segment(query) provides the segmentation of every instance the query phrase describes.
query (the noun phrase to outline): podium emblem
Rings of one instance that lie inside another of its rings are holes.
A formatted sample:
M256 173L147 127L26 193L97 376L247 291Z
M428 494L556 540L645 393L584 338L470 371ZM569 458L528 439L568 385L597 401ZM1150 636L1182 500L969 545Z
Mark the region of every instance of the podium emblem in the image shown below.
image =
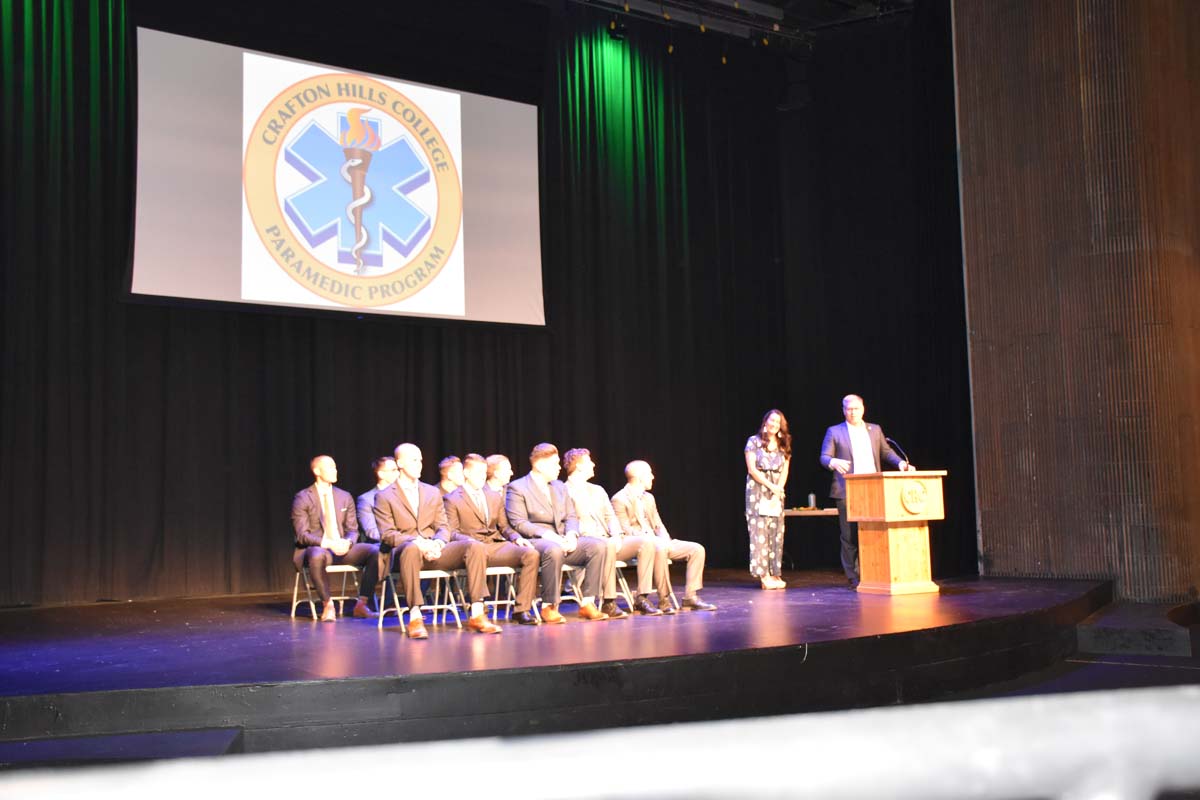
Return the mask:
M916 515L920 514L925 510L928 498L928 491L922 480L912 479L905 482L900 491L900 499L902 507L911 514Z

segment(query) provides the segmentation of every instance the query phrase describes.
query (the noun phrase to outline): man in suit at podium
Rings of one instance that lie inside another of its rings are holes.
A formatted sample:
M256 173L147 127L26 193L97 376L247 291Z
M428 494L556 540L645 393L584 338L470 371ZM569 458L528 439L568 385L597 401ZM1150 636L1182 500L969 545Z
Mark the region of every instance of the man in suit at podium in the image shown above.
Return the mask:
M856 588L859 582L858 525L847 520L845 481L844 474L871 473L882 472L885 466L902 471L915 469L895 453L878 425L863 420L865 408L861 397L851 394L843 397L842 406L845 422L827 428L821 448L820 465L834 472L829 496L835 500L839 519L842 567L851 588Z

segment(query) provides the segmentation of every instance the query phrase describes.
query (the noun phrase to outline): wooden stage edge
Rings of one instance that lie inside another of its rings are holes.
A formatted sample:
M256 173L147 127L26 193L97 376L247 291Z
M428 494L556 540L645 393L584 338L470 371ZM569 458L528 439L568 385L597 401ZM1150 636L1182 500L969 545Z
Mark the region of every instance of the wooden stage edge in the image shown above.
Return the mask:
M971 578L941 581L938 594L875 596L850 591L838 574L790 573L788 591L762 592L740 571L712 575L702 595L720 608L715 612L532 628L506 624L502 635L483 636L436 626L427 642L408 641L392 623L379 632L373 621L342 620L332 625L289 619L283 598L228 598L0 612L0 764L8 767L84 761L89 741L114 760L169 756L163 737L225 742L222 752L246 752L488 736L506 736L923 702L1025 674L1056 663L1075 652L1075 625L1112 600L1108 582ZM135 742L128 751L114 744L117 740Z

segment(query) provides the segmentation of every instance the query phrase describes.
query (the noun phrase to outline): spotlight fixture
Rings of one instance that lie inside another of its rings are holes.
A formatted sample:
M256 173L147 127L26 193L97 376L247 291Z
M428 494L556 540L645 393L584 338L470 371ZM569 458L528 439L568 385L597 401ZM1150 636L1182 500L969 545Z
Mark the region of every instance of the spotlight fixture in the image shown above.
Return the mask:
M625 24L617 19L615 15L610 18L608 29L609 38L615 41L624 41L627 36L627 30Z

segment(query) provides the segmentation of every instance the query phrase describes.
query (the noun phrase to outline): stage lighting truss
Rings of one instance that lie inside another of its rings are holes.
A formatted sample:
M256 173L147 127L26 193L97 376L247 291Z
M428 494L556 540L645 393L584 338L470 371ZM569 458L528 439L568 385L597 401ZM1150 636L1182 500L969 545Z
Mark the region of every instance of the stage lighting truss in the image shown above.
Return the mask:
M614 39L623 40L626 34L622 17L673 27L690 28L703 33L712 32L728 36L755 47L781 46L788 51L812 51L819 32L861 22L882 21L886 18L911 13L914 0L826 0L843 9L846 16L819 24L800 27L790 21L779 6L757 0L566 0L578 4L599 7L612 12L608 34ZM668 46L668 53L676 50L673 39Z

